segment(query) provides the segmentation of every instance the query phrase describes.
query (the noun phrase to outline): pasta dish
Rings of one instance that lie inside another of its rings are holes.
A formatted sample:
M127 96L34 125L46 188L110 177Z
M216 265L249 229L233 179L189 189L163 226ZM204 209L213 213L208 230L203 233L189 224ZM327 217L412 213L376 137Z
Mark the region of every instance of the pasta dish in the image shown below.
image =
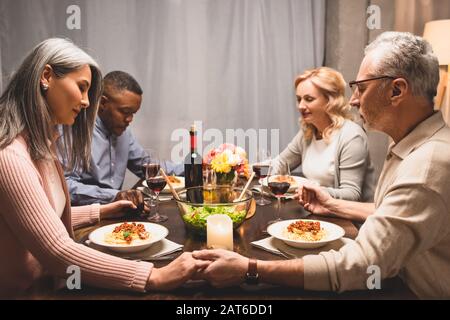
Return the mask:
M180 184L181 182L181 180L176 177L172 175L170 176L168 176L168 180L173 184Z
M324 229L320 227L320 222L316 221L304 221L300 220L290 224L285 230L283 235L290 240L313 241L320 241L325 237L326 233Z
M145 226L143 224L129 223L125 222L115 227L113 231L105 234L105 242L112 244L126 244L130 245L133 242L139 242L142 240L146 240L150 238L150 233L145 230Z

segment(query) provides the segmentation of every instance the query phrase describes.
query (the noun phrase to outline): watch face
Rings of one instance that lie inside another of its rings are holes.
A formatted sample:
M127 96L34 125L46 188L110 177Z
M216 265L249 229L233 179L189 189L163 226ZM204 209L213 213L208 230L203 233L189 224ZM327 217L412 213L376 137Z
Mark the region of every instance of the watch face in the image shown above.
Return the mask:
M258 280L259 276L258 274L251 274L247 273L246 276L246 283L249 284L255 285L258 284Z

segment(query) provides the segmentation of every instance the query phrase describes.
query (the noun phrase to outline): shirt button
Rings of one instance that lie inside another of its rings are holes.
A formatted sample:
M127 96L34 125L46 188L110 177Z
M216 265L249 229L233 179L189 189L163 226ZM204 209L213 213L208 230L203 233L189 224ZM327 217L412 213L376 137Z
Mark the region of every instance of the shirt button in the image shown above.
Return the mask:
M111 166L114 167L114 163L112 163Z

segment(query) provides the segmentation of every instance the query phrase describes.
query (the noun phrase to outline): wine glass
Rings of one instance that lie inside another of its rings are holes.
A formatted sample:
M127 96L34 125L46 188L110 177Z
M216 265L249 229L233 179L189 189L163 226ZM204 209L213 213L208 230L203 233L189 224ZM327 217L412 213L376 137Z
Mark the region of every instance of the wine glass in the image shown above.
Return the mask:
M217 182L217 178L216 173L211 167L211 165L205 165L203 171L203 186L207 189L212 189L216 187Z
M281 221L280 215L281 209L281 199L284 194L289 190L291 182L290 172L289 164L285 164L280 164L278 168L278 173L277 175L273 167L274 166L270 166L268 175L267 179L269 187L271 191L275 196L277 198L278 206L277 210L275 212L275 219L268 222L269 225L276 222Z
M204 188L203 193L204 199L203 199L205 203L212 203L213 195L215 187L216 189L217 182L217 178L216 173L211 167L211 165L204 165L203 170L203 186Z
M145 171L145 176L147 187L153 191L156 195L155 206L155 213L147 218L148 221L155 222L162 222L168 220L168 216L159 214L159 193L163 190L167 183L161 171L161 165L163 164L160 160L158 155L155 151L151 153L149 153L149 157L144 159L143 167Z
M264 187L262 182L267 176L269 169L271 160L269 151L265 149L258 149L256 163L252 166L256 176L260 185L260 195L258 200L256 200L256 204L262 206L270 204L271 202L263 197L263 189Z
M154 191L149 190L150 193L144 196L144 202L147 207L150 213L144 212L141 214L141 218L146 218L150 215L151 216L156 205L156 195L152 192Z

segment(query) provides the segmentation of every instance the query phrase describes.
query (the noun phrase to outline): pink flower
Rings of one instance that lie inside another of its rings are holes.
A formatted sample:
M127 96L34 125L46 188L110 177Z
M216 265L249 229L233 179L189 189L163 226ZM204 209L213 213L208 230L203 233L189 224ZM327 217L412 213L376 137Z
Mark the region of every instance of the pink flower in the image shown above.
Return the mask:
M217 149L213 149L211 150L204 156L203 161L204 164L210 164L212 160L216 155L217 153Z
M218 154L219 153L220 153L226 150L229 150L233 152L233 154L236 148L233 144L227 143L225 143L221 145L216 149Z
M245 175L247 178L249 175L249 168L248 164L247 155L244 149L240 147L236 147L235 145L228 143L224 143L218 147L209 151L203 158L203 163L210 165L213 159L220 155L221 156L225 156L226 161L229 167L241 174Z

